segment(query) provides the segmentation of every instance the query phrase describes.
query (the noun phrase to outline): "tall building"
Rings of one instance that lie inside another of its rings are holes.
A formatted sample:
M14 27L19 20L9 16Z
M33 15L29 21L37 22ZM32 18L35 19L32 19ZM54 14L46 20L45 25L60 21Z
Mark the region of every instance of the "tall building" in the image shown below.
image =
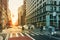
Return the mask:
M7 12L8 18L7 27L8 29L11 25L12 23L11 19L12 21L11 16L11 12L9 8L7 8Z
M0 5L1 5L0 9L1 9L0 13L1 17L0 15L1 24L0 25L2 25L2 28L5 28L7 23L8 18L7 11L7 7L8 3L6 2L9 0L0 0Z
M24 24L26 24L26 0L24 0L23 4L24 6L24 11L23 15L24 19Z
M18 8L18 24L21 25L21 17L23 14L23 6L22 6Z
M2 3L1 5L2 0L0 0L0 33L2 30L2 24L1 20L2 12Z
M2 9L2 0L0 0L0 23L1 25L1 21Z
M40 25L45 26L55 26L56 28L60 28L60 0L26 0L26 17L27 23L31 23L35 25L37 27L42 26Z
M7 10L8 15L7 13L9 20L11 20L11 12L9 8Z
M25 9L25 5L22 5L22 6L18 8L18 17L19 25L25 25L25 16L26 14Z

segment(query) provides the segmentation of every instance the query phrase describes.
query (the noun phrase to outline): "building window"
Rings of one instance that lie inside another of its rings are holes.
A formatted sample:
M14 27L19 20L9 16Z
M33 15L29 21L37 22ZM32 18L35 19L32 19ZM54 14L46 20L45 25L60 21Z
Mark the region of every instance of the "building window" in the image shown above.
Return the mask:
M43 1L44 1L45 0L43 0Z
M42 7L42 5L40 5L40 10Z
M56 11L56 7L54 7L54 11Z
M36 1L38 2L39 0Z
M38 3L37 6L39 5Z
M50 20L50 26L55 26L56 28L56 21L58 20Z
M46 16L43 16L43 19L46 19Z
M36 2L35 3L36 5Z
M53 1L50 1L50 4L53 4Z
M41 5L42 1L42 0L40 2Z
M42 17L40 17L40 20L42 20Z
M59 18L60 20L60 16L59 14Z
M53 26L53 20L50 20L50 26Z
M43 10L44 13L46 11L46 7L44 7Z
M50 18L51 19L53 19L53 15L51 13Z
M51 6L51 11L53 11L53 6Z
M59 4L60 6L60 2L59 0Z
M43 5L43 7L46 6L46 1Z
M34 1L33 2L34 4Z
M60 16L59 14L59 18L60 20Z
M56 16L54 16L55 21L56 20Z
M56 5L57 1L54 1L54 5Z
M59 10L60 12L60 8L59 6Z

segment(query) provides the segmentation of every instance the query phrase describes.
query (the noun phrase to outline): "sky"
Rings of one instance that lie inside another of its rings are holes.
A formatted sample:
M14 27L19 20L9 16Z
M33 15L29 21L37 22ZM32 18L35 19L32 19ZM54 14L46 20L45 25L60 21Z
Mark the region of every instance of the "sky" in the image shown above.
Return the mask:
M23 0L9 0L8 4L9 6L10 11L11 9L11 15L15 17L12 17L12 21L15 22L17 20L18 16L18 6L19 8L22 4L23 6Z

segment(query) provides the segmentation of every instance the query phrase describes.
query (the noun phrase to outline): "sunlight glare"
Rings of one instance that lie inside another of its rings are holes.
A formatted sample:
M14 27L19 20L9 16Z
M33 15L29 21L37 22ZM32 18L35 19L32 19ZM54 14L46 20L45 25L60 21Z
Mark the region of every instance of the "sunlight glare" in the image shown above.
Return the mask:
M19 8L22 4L23 6L23 0L9 0L9 9L11 10L11 14L12 24L15 25L17 21L17 23L18 23L17 19L18 21L18 6Z

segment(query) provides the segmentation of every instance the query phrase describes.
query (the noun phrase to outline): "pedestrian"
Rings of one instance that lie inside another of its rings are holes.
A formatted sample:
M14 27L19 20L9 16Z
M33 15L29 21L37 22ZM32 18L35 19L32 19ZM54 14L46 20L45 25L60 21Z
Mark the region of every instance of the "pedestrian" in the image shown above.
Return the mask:
M41 31L43 30L43 26L40 27Z
M44 25L43 28L44 32L46 30Z
M24 30L24 27L22 27L22 30Z
M3 30L2 25L2 24L0 24L0 32L2 32L2 28Z

